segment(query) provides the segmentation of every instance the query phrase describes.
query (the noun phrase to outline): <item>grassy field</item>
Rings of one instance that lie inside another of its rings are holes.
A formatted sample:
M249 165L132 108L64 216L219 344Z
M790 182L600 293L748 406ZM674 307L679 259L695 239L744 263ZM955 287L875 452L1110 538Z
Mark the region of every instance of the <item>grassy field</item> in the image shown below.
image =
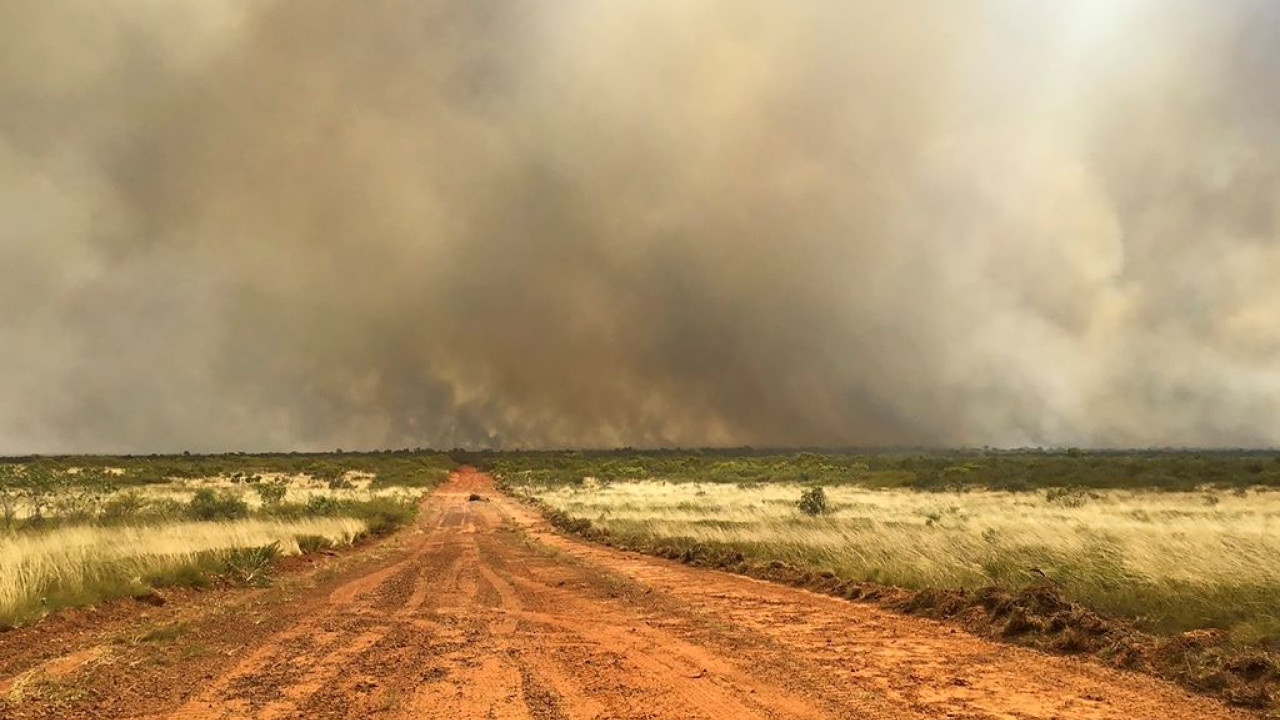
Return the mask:
M1280 532L1280 491L1173 493L1121 490L1020 493L989 491L923 493L907 490L879 490L850 486L825 489L826 511L811 516L800 511L797 504L806 486L787 483L749 485L648 481L597 484L523 487L531 497L634 545L704 546L737 549L754 561L776 560L856 579L913 589L1002 587L1016 589L1047 578L1060 586L1068 597L1104 613L1134 618L1147 630L1174 632L1211 627L1228 628L1245 643L1280 635Z
M858 580L914 589L1022 588L1049 581L1069 598L1106 615L1130 618L1142 629L1165 634L1205 628L1225 629L1235 642L1280 646L1280 496L1280 460L1274 452L1192 453L1152 452L1100 453L1065 451L985 451L864 453L532 453L497 455L482 459L510 487L631 546L737 552L754 563L775 561ZM826 505L810 515L798 506L804 491L822 486Z
M146 595L163 586L201 586L217 580L261 585L269 579L272 564L278 557L351 544L364 535L386 533L413 520L420 495L446 477L454 463L439 453L376 453L370 454L314 455L26 458L0 462L0 627L22 624L61 607L92 604L109 598Z
M260 584L269 578L270 565L277 557L298 554L305 549L347 546L369 530L366 522L356 518L336 517L289 520L252 519L227 522L186 522L144 527L62 526L47 532L16 535L0 539L0 626L16 626L57 608L92 604L111 597L146 596L158 587L204 585L215 575L228 575L244 583Z

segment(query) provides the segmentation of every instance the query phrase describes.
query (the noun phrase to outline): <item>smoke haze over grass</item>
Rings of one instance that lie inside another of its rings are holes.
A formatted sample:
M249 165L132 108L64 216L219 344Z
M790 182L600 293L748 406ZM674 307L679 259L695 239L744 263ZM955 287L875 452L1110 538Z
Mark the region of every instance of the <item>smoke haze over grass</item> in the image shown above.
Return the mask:
M886 4L869 0L512 3L489 0L283 0L177 4L139 0L13 0L0 15L0 453L483 445L917 444L1280 445L1280 202L1280 10L1265 0L1091 0L1053 5L999 0Z

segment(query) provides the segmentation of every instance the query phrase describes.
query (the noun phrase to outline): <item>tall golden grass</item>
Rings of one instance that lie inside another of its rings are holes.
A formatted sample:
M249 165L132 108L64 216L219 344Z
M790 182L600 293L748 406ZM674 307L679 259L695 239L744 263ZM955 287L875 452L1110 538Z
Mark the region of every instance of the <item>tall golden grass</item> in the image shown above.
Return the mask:
M103 495L104 501L128 495L144 503L159 505L166 503L187 503L198 490L207 488L229 493L243 500L253 509L261 509L264 505L253 484L232 483L226 476L194 479L180 479L161 484L125 488ZM305 503L316 497L331 498L337 500L361 502L382 498L404 501L415 500L423 496L423 489L399 487L370 488L367 480L358 480L354 487L347 489L330 489L323 483L298 476L274 475L264 476L264 481L276 481L285 483L287 487L283 503ZM20 521L31 517L33 513L30 503L15 498L12 502L12 519ZM45 512L45 517L58 518L61 514L56 505ZM0 530L4 523L0 520Z
M365 521L342 517L319 517L291 520L249 519L231 522L188 522L138 527L63 526L44 532L0 536L0 624L13 624L55 607L92 602L103 598L144 592L152 585L181 581L183 574L209 564L221 552L278 543L281 554L298 554L298 537L322 537L334 545L349 544L367 530Z
M1170 632L1209 627L1226 627L1246 643L1280 633L1280 493L1263 491L1187 493L1128 491L1017 493L986 491L928 493L843 486L827 488L829 512L813 518L802 513L795 506L805 486L794 484L667 483L659 480L580 486L524 487L523 492L571 516L589 520L596 528L636 542L734 547L753 559L774 560L831 571L843 577L913 588L1021 587L1048 578L1072 598L1103 612L1135 618L1148 629Z

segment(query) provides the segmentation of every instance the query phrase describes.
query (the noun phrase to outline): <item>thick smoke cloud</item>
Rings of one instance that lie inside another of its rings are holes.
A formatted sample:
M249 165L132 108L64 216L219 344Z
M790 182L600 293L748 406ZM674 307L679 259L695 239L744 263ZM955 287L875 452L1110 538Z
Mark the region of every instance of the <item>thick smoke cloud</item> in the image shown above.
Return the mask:
M904 444L1277 445L1280 437L1280 52L1280 13L1269 0L1084 0L1070 3L711 0L504 2L493 0L293 0L175 3L146 0L10 0L0 17L0 452L502 445Z

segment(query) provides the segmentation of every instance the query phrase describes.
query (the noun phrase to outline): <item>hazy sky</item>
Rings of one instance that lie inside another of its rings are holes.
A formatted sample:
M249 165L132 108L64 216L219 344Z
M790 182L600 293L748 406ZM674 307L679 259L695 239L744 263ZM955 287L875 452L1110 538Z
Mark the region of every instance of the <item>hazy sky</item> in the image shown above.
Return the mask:
M488 0L6 0L0 17L0 453L428 446L985 444L989 445L1280 445L1280 5L1271 0L905 0L561 0L537 3Z

